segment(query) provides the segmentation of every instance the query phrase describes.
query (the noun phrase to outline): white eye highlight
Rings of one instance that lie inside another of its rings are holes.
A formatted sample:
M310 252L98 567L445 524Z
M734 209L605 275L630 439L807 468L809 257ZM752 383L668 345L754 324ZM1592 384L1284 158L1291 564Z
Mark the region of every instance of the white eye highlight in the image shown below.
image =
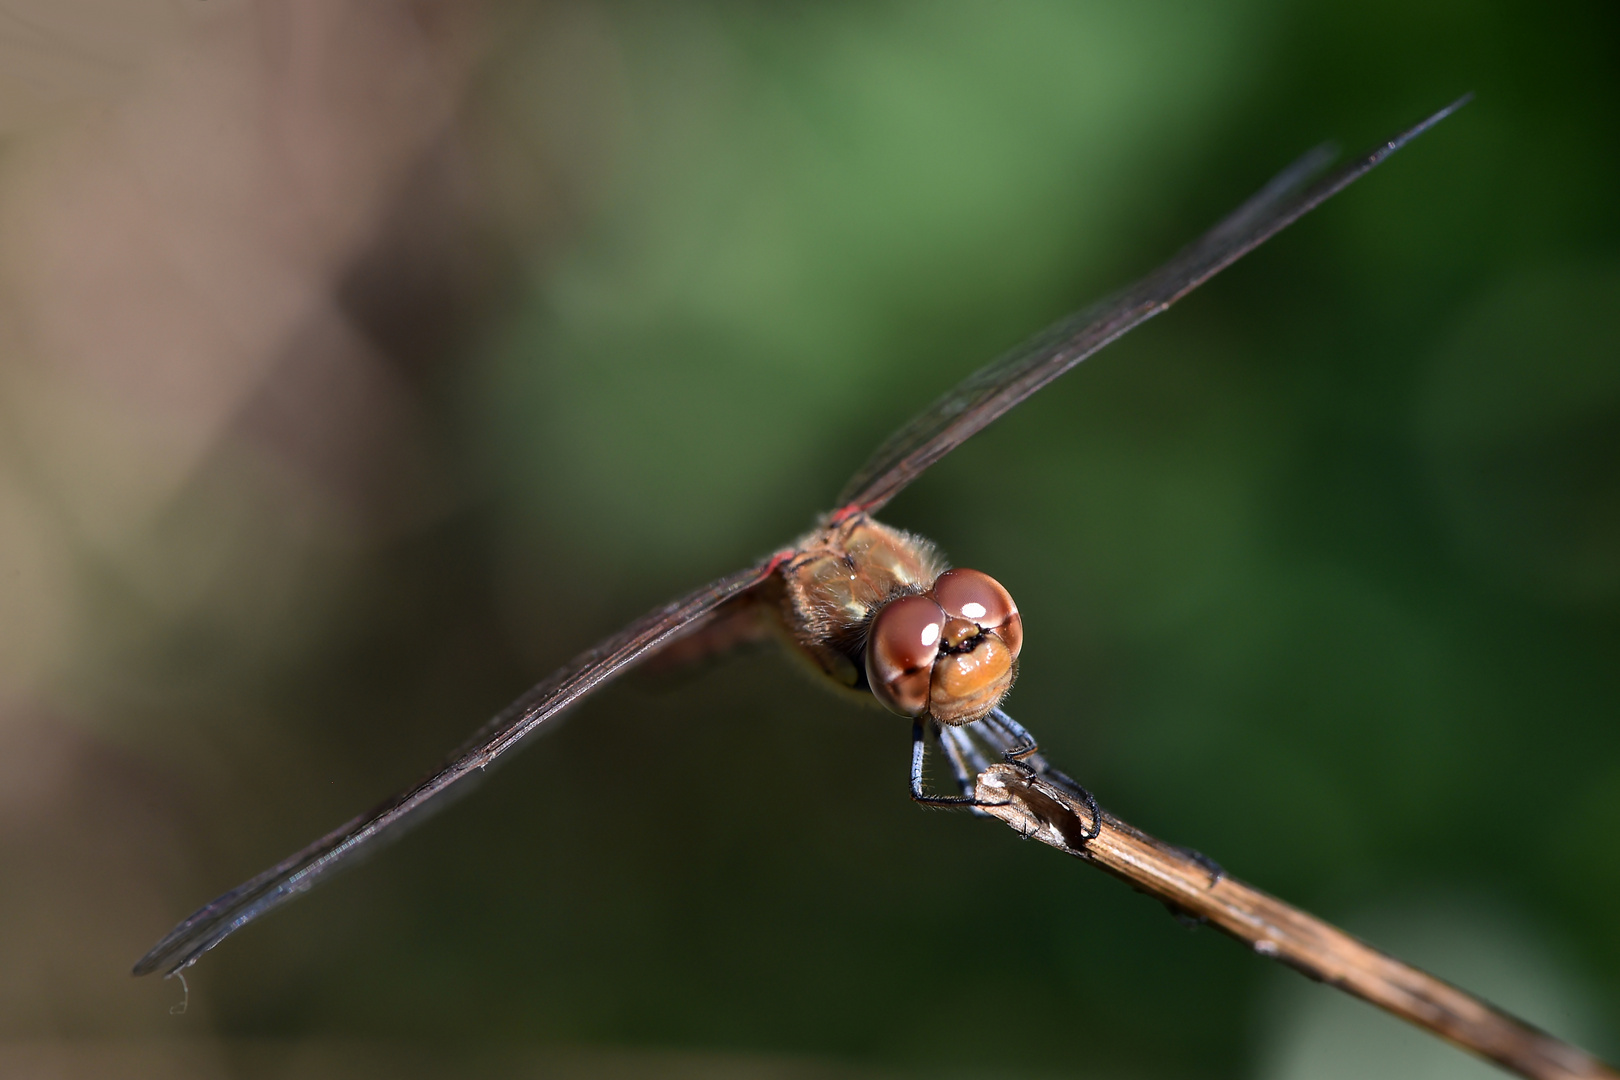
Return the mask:
M975 621L983 618L986 614L987 610L984 604L973 602L962 604L961 610L964 617Z
M929 647L934 645L939 639L941 628L941 624L937 623L930 623L922 629L921 636L921 642L924 647Z

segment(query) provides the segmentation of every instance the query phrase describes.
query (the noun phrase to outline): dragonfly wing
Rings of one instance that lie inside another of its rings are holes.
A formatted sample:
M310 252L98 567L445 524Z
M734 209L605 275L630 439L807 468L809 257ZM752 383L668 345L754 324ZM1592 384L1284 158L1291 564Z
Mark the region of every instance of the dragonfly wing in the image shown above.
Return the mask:
M841 511L875 512L948 452L1104 346L1159 313L1266 240L1377 166L1388 156L1467 102L1468 95L1311 184L1333 156L1331 149L1319 146L1282 172L1243 205L1161 267L1133 285L1061 321L977 371L884 442L844 488L836 503Z
M780 560L775 558L721 579L644 616L543 681L493 719L430 777L342 826L250 880L215 899L180 923L134 966L135 976L159 972L169 976L190 966L231 933L376 848L445 803L450 793L465 789L499 757L536 728L723 604L765 580Z

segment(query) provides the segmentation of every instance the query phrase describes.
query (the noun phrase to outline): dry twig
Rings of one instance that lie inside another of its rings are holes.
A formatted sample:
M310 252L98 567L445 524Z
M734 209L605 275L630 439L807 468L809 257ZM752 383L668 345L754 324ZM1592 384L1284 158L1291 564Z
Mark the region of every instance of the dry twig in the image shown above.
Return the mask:
M1195 853L1160 842L1103 811L1097 823L1088 808L1065 791L1016 766L997 763L979 774L976 794L987 812L1021 833L1091 863L1180 912L1210 924L1251 947L1257 954L1281 961L1306 975L1367 1001L1511 1071L1534 1080L1620 1080L1620 1073L1589 1055L1505 1013L1454 986L1388 956L1331 925L1227 875Z

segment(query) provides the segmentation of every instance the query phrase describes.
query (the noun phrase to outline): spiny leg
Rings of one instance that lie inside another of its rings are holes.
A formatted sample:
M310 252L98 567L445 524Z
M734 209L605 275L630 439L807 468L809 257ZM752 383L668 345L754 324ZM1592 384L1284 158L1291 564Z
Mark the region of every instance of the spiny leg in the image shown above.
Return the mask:
M971 793L974 782L974 775L969 769L960 748L949 730L935 724L934 729L935 739L946 756L961 790L964 795Z
M910 779L910 795L913 800L924 805L939 806L977 806L978 802L972 795L957 796L930 795L923 790L923 770L926 747L925 729L922 719L914 720L913 735L913 748Z
M1001 731L1012 740L1014 745L1001 747L1007 760L1014 763L1021 762L1036 754L1039 748L1033 736L1019 723L999 708L995 708L983 718L987 725Z
M973 772L979 774L989 768L989 761L972 734L973 724L947 729Z
M1045 777L1055 777L1079 790L1079 786L1064 774L1053 768L1039 749L1038 744L1031 733L1004 711L998 708L982 719L987 739L1008 763Z
M984 718L987 726L1004 734L1015 745L1002 747L1003 753L1010 764L1027 769L1032 773L1057 784L1085 802L1091 823L1083 829L1079 839L1083 842L1094 838L1100 834L1102 824L1100 807L1094 795L1087 788L1064 773L1050 766L1038 752L1039 748L1031 733L999 707Z
M987 730L1003 737L991 739L1011 763L1031 776L1049 778L1084 800L1091 817L1091 824L1083 829L1079 838L1082 842L1095 838L1101 831L1101 811L1096 799L1089 790L1051 767L1036 754L1038 746L1026 730L998 708L985 718ZM926 751L926 730L920 717L914 721L910 789L911 799L923 805L978 808L988 805L970 795L954 796L930 795L923 790L923 776ZM974 762L981 765L981 769L988 766L966 733L955 729L942 729L935 725L942 745L964 790L968 790L969 779L958 754L964 746ZM1025 763L1033 758L1034 764Z
M967 756L970 752L974 759L982 760L968 737L957 728L935 725L935 736L950 762L963 795L973 797L976 790L977 773L983 771L983 767L971 768ZM985 811L975 803L971 809L977 816L985 816Z

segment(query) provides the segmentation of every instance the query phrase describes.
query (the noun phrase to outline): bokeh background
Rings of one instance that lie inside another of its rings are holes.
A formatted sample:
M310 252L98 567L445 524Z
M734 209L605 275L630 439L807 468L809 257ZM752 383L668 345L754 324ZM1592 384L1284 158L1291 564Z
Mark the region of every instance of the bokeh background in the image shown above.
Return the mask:
M935 468L885 514L1004 581L1024 607L1029 637L1011 709L1117 813L1604 1054L1620 1055L1620 28L1612 3L705 3L13 0L0 5L0 1072L7 1076L699 1076L1470 1077L1487 1067L1199 930L1097 873L967 816L919 811L904 796L908 725L819 692L769 650L600 693L467 798L361 868L240 934L193 969L188 1011L174 982L129 979L128 966L181 915L413 779L529 683L635 614L764 553L809 526L877 440L965 373L1050 320L1149 269L1324 137L1358 150L1470 89L1477 102L1173 311L1087 363Z

